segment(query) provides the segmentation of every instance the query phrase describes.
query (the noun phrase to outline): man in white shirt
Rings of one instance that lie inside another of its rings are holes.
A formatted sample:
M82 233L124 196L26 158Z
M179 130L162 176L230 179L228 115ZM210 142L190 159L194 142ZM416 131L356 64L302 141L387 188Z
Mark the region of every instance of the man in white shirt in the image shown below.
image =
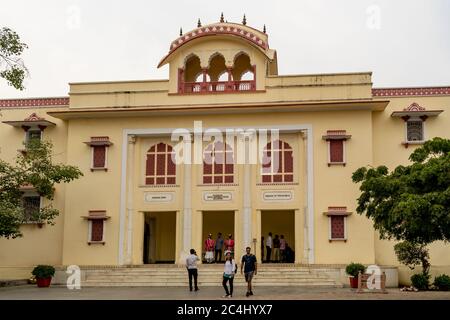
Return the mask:
M188 271L189 283L189 287L191 292L193 290L192 283L192 278L194 278L194 281L195 291L198 291L199 289L197 285L197 279L198 275L197 266L197 261L199 261L200 260L198 256L197 257L196 252L194 249L190 249L190 254L186 259L186 267Z
M267 255L266 262L271 262L271 255L273 244L272 238L272 234L273 233L269 232L266 242L266 247Z

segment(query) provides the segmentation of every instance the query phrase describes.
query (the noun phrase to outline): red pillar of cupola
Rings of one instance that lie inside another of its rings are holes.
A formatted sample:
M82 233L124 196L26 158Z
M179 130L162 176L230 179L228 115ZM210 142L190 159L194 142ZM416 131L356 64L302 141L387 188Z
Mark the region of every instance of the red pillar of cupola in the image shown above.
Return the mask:
M202 68L203 79L202 81L201 90L202 92L206 92L207 90L207 79L208 69L206 68Z
M231 67L227 67L228 79L227 85L227 89L225 90L230 91L234 90L233 89L232 80L232 72L233 68Z

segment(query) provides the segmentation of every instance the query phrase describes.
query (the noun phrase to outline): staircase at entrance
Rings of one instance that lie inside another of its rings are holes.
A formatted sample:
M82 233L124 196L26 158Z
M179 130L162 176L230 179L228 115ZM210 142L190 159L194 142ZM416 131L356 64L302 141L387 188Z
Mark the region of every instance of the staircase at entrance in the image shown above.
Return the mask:
M100 267L82 268L82 286L88 287L131 286L184 286L188 287L188 279L186 270L184 266L170 265L145 265L143 266L121 267ZM331 277L319 268L312 268L305 266L270 264L258 265L258 273L254 278L252 283L256 286L290 286L333 287L343 287L342 283ZM198 286L221 286L223 269L223 264L215 264L211 265L199 265L199 269ZM245 286L246 284L240 272L235 277L234 286Z

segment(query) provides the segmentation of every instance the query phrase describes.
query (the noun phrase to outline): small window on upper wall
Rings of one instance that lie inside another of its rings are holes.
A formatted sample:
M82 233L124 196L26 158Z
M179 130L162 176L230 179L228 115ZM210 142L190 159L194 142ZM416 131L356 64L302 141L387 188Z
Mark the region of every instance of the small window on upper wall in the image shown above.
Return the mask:
M327 141L328 147L328 166L336 164L341 165L346 165L346 157L345 146L346 140L351 138L351 135L347 135L345 130L328 130L326 136L325 134L322 138Z
M40 141L42 136L42 131L39 129L28 129L30 130L26 131L26 141L27 143L34 140Z
M104 146L94 146L92 147L93 151L93 154L92 169L102 169L106 168L106 147Z
M347 207L328 207L328 210L323 214L328 217L329 221L329 241L337 241L341 240L343 241L347 241L347 217L352 213L347 211Z
M93 242L101 242L103 241L104 221L105 220L91 220L91 228L90 241Z
M102 137L91 137L91 141L85 143L91 147L91 171L99 170L103 170L107 171L108 165L108 147L112 145L112 142L109 141L109 137L104 136Z
M106 215L106 210L90 210L88 216L81 217L87 220L89 224L88 229L89 227L88 236L88 244L105 244L105 223L110 217Z
M425 132L425 121L430 117L437 117L444 110L427 110L425 107L421 106L417 103L414 102L405 108L401 111L396 111L392 112L391 117L395 117L403 119L405 126L405 135L404 139L401 143L407 148L409 144L410 145L418 144L422 144L426 141Z
M38 214L40 210L41 202L41 197L37 195L28 195L23 197L23 203L24 215L23 220L26 222L30 222L36 220Z
M420 119L416 120L410 120L406 121L407 138L407 142L415 142L424 141L424 123L425 122Z

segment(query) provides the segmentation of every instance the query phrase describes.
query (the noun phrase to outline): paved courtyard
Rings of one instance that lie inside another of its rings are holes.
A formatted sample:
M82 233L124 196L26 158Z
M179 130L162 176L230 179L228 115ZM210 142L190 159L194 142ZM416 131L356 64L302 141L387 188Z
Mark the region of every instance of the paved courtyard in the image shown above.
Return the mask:
M4 287L0 288L0 300L14 300L21 299L30 300L63 299L91 300L100 299L107 300L111 299L126 300L198 300L209 300L224 299L220 297L224 294L222 287L203 287L197 292L189 292L188 288L176 287L88 287L77 290L70 290L65 287L55 286L48 288L38 288L34 285ZM239 287L235 290L233 299L238 300L256 300L260 299L267 300L314 300L369 299L384 299L395 300L399 299L404 300L416 299L437 300L450 300L450 292L439 292L435 291L423 292L402 292L397 289L388 289L388 294L374 293L368 293L358 294L349 288L322 288L288 287L260 287L254 288L254 296L247 298L245 296L245 288Z

